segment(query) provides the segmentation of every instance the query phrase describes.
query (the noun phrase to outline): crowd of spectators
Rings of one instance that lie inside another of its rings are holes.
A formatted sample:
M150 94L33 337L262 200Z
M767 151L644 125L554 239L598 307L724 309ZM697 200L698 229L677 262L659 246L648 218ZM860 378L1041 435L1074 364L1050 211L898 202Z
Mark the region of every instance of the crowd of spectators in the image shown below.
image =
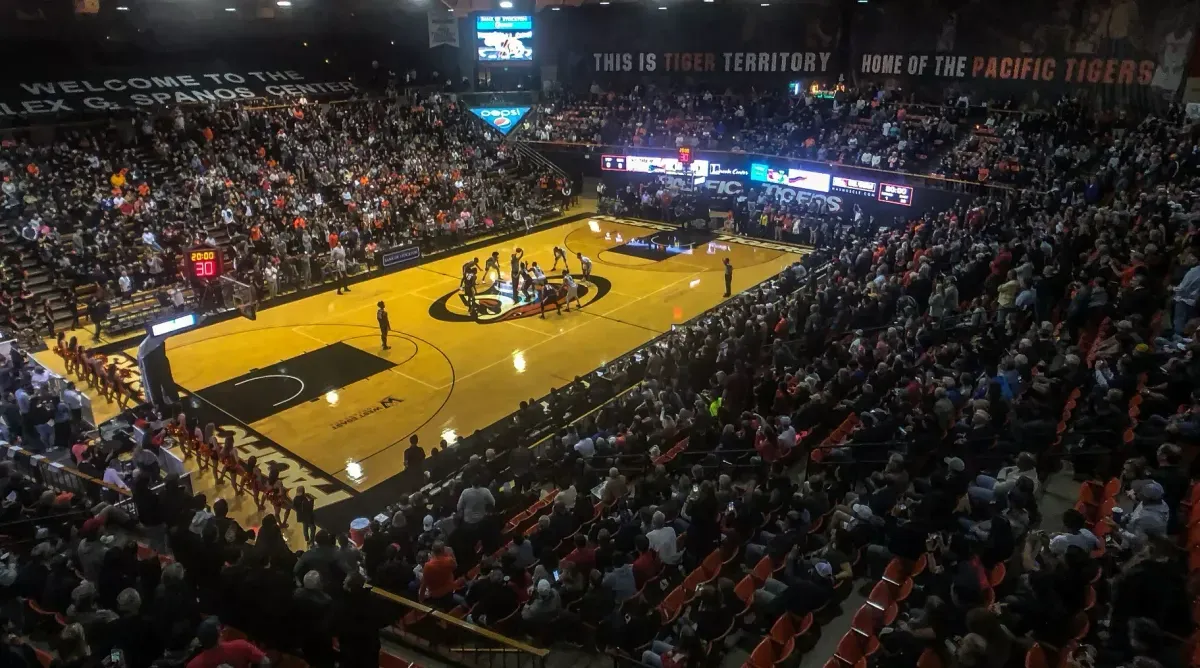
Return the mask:
M1081 665L1179 666L1192 632L1186 558L1171 537L1192 535L1188 462L1199 439L1194 299L1200 282L1192 208L1197 170L1185 161L1179 169L1138 171L1138 189L1110 192L1106 207L1025 191L959 205L882 232L845 224L823 239L827 268L797 267L666 338L644 361L638 388L567 428L509 469L490 452L469 462L460 480L437 493L405 499L387 525L375 525L376 582L513 635L620 649L650 665L696 665L746 638L768 662L793 649L792 636L775 633L785 618L794 630L842 599L856 577L867 576L871 602L858 613L836 656L850 666L867 653L881 665L1007 666L1053 654ZM1065 468L1085 480L1077 507L1042 516L1047 478ZM1193 138L1151 122L1130 133L1129 139L1189 147ZM529 477L542 500L516 516ZM811 459L803 479L790 469L798 451Z
M75 316L74 286L94 285L86 311L91 318L103 320L113 307L144 290L156 291L162 307L180 306L195 287L181 280L181 251L196 245L225 246L233 276L257 288L264 299L368 267L377 250L415 242L427 249L443 247L487 231L528 226L562 200L557 176L507 151L493 133L451 98L434 95L413 104L396 99L260 108L229 106L176 109L101 126L65 129L49 144L22 137L0 143L0 199L5 225L14 227L24 248L47 268L71 315ZM0 322L41 329L51 306L36 300L26 281L19 244L7 247L0 292Z
M819 215L756 197L757 214L787 216L790 234L807 235L821 249L781 275L656 341L643 354L605 371L604 384L573 383L545 406L524 403L491 446L474 455L465 444L420 463L437 482L463 464L460 475L402 500L365 530L360 545L322 529L302 554L287 545L272 515L253 536L227 516L225 501L186 493L171 478L155 493L149 476L134 477L131 509L62 498L0 468L0 495L26 548L9 560L8 619L30 631L50 627L64 665L89 665L110 648L121 649L132 667L170 659L183 666L197 650L260 658L246 642L223 640L202 609L275 649L303 654L313 665L375 665L380 627L391 622L364 581L518 638L609 648L656 667L698 666L740 644L752 647L751 664L776 663L862 582L867 599L833 658L851 667L868 654L876 666L1010 666L1053 655L1080 666L1162 668L1180 665L1194 628L1188 584L1193 562L1177 547L1195 542L1191 461L1200 442L1200 406L1196 300L1200 293L1200 247L1194 215L1198 170L1193 132L1152 118L1127 127L1099 174L1051 159L1039 171L1054 177L1049 190L1010 190L879 230L852 217ZM1085 481L1076 507L1047 514L1049 478L1066 468ZM529 449L522 438L531 428L575 414L635 382L636 387ZM131 532L164 532L174 563L138 557ZM999 131L1016 145L1041 146L1048 137L1017 125ZM27 654L9 638L9 655Z
M894 99L887 89L840 91L831 99L773 91L744 94L703 92L646 91L637 88L626 94L593 92L580 98L569 94L542 107L525 136L542 141L674 148L679 146L758 153L891 170L918 171L944 145L952 145L957 135L960 112L957 108L915 107Z

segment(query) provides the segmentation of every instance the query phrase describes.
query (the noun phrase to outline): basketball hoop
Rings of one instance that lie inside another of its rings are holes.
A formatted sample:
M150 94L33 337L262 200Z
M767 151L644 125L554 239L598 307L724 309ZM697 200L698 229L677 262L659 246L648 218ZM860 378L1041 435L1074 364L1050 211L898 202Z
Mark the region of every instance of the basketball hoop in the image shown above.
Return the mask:
M244 317L250 320L256 320L257 306L257 301L253 287L227 276L220 276L218 279L221 284L224 307L236 309Z

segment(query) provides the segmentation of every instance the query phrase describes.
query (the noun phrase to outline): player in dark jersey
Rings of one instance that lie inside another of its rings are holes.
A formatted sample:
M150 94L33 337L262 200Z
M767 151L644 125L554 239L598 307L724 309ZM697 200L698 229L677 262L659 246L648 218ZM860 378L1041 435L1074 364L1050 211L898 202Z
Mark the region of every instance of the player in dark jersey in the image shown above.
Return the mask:
M562 309L558 302L558 292L556 286L544 281L539 283L541 293L539 301L540 311L540 317L545 320L545 314L547 303L552 303L557 312L561 317Z
M477 264L473 266L469 265L464 267L464 272L462 280L460 284L460 295L471 317L475 316L477 312L476 291Z
M498 282L502 280L499 256L499 252L493 252L485 261L483 275L485 279L490 271L494 269L496 276L495 280Z

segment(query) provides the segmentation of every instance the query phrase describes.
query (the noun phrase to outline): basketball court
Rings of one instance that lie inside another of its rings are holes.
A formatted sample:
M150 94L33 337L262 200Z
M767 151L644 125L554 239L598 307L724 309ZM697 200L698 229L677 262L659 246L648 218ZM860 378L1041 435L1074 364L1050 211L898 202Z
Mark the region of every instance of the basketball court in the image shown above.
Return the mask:
M731 258L734 294L767 279L804 256L797 248L705 232L679 232L670 227L601 216L572 222L358 283L341 297L332 291L258 312L256 321L236 318L173 336L166 345L174 380L190 395L187 400L224 429L233 429L242 456L257 455L261 464L281 467L287 487L305 485L321 505L340 501L403 471L403 452L414 433L425 450L481 429L515 411L520 401L541 397L723 301L723 258ZM553 246L566 248L571 272L579 281L583 308L540 316L539 308L511 295L508 259L518 246L552 278ZM471 315L458 293L463 265L475 256L482 262L494 251L499 251L503 280L496 282L494 272L480 275L477 312ZM382 350L376 319L376 302L385 301L391 324L390 350ZM577 251L593 260L592 277L583 281Z

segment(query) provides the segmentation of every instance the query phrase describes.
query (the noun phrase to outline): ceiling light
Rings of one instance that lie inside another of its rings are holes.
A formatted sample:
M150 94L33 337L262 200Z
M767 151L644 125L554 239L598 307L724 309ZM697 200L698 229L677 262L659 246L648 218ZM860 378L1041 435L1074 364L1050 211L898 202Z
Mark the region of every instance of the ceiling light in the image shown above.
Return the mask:
M668 8L665 6L659 6L658 9L661 10L665 10Z
M513 8L513 2L510 0L502 0L499 4L500 7L504 9L509 9Z
M224 9L227 12L236 12L236 8L232 7L228 7Z
M127 6L118 6L114 8L118 11L129 11L129 7Z
M761 3L760 6L763 7L768 7L771 5L768 3Z
M603 5L607 5L611 4L611 3L607 1L603 1L598 4Z
M291 0L277 0L276 4L280 7L292 7L292 4Z

